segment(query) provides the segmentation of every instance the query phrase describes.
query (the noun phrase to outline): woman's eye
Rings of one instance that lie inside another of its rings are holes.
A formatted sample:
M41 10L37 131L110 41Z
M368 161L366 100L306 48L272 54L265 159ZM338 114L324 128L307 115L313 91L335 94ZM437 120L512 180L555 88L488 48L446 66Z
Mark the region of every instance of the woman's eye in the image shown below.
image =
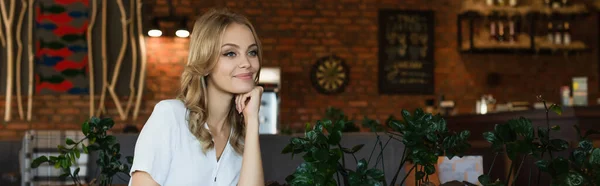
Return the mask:
M251 56L257 56L258 55L257 51L250 51L248 54Z
M228 52L222 55L225 55L223 56L230 57L234 57L237 55L233 52Z

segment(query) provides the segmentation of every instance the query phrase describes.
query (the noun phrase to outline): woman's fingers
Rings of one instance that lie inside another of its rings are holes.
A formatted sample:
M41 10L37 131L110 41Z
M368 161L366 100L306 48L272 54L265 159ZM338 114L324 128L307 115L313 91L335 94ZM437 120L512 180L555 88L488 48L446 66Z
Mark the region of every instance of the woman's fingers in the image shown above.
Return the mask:
M251 94L247 93L246 94L245 93L240 101L241 105L241 111L243 112L246 106L246 99L247 101L250 95Z
M236 98L235 102L237 111L238 111L238 114L241 113L242 110L240 108L240 102L242 95L237 95Z

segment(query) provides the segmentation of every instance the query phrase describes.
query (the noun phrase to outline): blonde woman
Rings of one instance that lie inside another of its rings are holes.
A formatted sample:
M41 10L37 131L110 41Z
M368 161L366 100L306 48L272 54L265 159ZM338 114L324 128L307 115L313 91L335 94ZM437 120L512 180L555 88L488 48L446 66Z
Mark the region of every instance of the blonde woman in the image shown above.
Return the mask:
M135 146L134 161L130 172L131 176L130 186L149 186L236 185L264 186L264 180L258 133L259 128L258 115L263 88L256 85L262 59L261 45L255 30L247 18L226 10L211 10L203 15L196 21L191 35L188 62L182 75L180 92L178 99L164 100L157 104L145 125L142 129Z

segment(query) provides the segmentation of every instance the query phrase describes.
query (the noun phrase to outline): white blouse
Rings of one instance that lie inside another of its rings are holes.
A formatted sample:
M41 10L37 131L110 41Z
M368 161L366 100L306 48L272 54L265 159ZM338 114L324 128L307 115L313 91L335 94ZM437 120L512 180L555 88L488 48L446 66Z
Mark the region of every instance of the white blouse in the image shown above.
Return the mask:
M160 101L155 107L151 115L142 129L137 140L135 147L133 164L130 171L130 175L135 171L146 171L160 186L207 185L221 186L228 185L237 185L242 163L242 156L235 151L228 141L219 161L216 160L216 152L214 148L210 149L205 155L202 151L202 146L199 140L188 130L187 111L182 101L173 99ZM131 180L128 184L131 186Z

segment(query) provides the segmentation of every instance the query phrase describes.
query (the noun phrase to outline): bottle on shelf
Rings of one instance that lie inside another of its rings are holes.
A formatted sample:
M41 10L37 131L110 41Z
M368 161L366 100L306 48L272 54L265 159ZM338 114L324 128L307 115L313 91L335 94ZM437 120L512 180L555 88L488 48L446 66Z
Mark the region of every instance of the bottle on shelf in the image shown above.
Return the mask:
M562 38L563 25L559 23L557 24L556 25L556 29L554 31L554 44L561 44L563 43Z
M565 7L569 6L570 4L568 0L562 0L562 6Z
M496 40L497 36L496 32L497 30L496 25L497 27L497 22L496 15L495 13L491 13L493 14L489 17L490 23L489 22L490 30L490 34L489 39L492 40Z
M546 27L548 27L547 32L547 39L549 43L554 43L553 26L552 22L548 22L548 26Z
M563 37L563 44L565 45L569 45L571 42L571 38L570 27L569 22L564 22Z
M498 19L498 28L497 41L502 42L506 41L507 37L506 39L505 28L506 30L505 23L505 18L503 15L501 19Z
M560 8L561 6L561 0L551 0L552 6L552 8Z
M517 5L517 0L509 0L509 6L514 7L518 6Z
M497 0L497 5L500 6L505 6L506 5L506 1L505 3L506 0Z
M515 28L516 16L514 16L510 18L508 24L508 33L509 31L508 41L512 43L516 41L517 39L517 35L515 33Z

